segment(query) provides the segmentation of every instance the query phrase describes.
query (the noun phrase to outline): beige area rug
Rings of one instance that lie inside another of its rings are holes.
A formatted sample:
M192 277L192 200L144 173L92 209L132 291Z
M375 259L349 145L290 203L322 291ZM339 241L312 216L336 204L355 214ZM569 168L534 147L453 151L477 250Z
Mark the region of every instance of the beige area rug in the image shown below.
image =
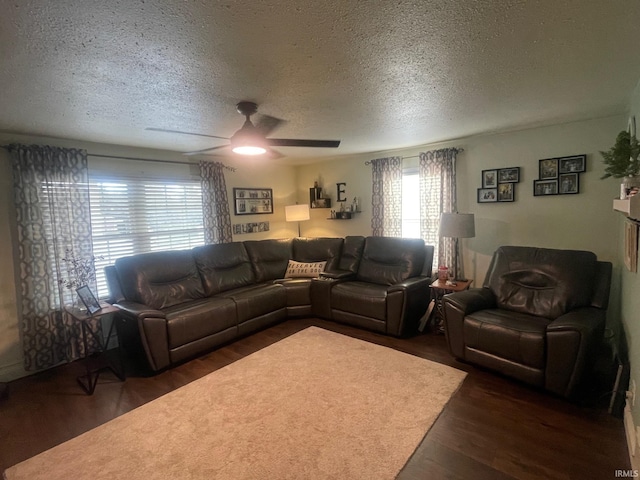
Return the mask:
M397 475L466 375L461 371L414 356L315 327L310 327L81 435L6 470L6 480L71 479L147 480L158 479L297 479L390 479Z

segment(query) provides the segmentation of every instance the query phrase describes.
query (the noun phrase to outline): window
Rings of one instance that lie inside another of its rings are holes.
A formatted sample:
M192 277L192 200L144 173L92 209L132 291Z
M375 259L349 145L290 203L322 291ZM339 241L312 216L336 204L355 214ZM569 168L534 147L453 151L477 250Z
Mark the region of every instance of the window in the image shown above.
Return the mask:
M417 167L409 169L404 169L403 173L402 196L402 237L407 238L421 238L420 231L420 206L419 183L419 176Z
M103 268L112 264L120 257L153 251L185 249L204 244L204 236L201 186L199 181L187 179L171 181L130 177L95 176L91 175L90 180L91 219L94 256L104 258L96 261L96 278L99 298L109 295Z

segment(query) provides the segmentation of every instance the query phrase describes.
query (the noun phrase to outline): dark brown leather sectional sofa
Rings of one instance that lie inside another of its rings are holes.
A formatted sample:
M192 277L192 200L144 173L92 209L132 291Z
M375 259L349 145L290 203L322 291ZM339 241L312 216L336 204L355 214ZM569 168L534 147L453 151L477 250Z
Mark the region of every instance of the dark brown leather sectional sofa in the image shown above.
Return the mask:
M428 305L433 256L433 247L418 239L349 236L345 238L302 238L238 242L207 245L183 251L163 251L121 258L105 269L112 301L121 311L122 333L138 335L150 367L156 371L293 316L317 316L396 336L400 336L415 330ZM289 260L301 262L327 261L324 273L318 278L284 278Z

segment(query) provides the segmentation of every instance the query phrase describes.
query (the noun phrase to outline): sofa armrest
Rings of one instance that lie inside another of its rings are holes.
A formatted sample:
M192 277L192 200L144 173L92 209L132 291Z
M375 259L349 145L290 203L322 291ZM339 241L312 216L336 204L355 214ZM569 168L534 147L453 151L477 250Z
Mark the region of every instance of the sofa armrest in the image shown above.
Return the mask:
M391 285L387 288L387 323L386 328L388 334L399 336L417 331L420 320L426 311L429 303L429 285L431 282L431 278L427 276L416 276L399 283Z
M125 315L139 319L150 318L166 318L165 313L159 310L154 309L146 305L131 301L124 300L114 305L120 309Z
M335 270L331 271L320 272L319 279L334 279L347 280L351 280L355 279L356 275L352 272L347 270Z
M423 288L426 296L430 295L428 289L431 282L431 278L426 276L417 276L409 278L402 282L392 285L387 289L388 293L402 290L411 289L418 289Z
M460 359L464 359L464 318L468 315L479 310L496 308L496 299L493 293L487 288L474 288L467 290L448 294L443 296L442 303L444 315L444 324L447 342L451 354Z
M545 388L565 397L571 397L585 372L588 372L591 367L599 345L603 338L606 319L606 310L592 307L585 307L570 311L551 322L547 327L547 357L545 377Z
M120 309L119 314L124 321L135 321L140 335L140 340L144 348L150 368L155 371L160 370L170 365L171 361L169 356L167 326L165 313L159 310L153 309L146 305L130 301L123 301L114 305Z

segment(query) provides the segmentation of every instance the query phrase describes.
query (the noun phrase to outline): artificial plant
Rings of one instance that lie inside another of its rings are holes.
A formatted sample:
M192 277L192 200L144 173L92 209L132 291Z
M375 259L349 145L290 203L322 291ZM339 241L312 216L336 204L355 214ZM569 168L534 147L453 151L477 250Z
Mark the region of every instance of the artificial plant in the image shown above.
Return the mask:
M600 179L604 179L609 177L620 178L627 176L637 176L640 170L640 164L639 160L640 150L640 144L635 136L626 131L621 131L617 136L615 144L607 152L599 151L603 158L603 162L606 166L605 173Z

